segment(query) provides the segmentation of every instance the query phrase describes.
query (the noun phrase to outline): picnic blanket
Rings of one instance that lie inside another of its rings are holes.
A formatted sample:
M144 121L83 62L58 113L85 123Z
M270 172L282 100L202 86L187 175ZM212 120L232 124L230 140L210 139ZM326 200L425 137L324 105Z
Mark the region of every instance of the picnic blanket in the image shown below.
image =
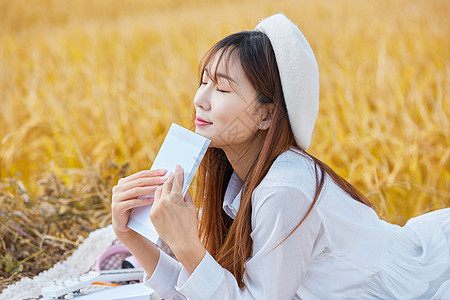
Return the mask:
M85 273L92 269L97 260L106 249L112 245L116 238L111 225L106 226L106 227L93 231L66 260L57 263L50 269L42 272L33 278L24 278L4 289L0 295L0 300L23 299L29 299L38 298L41 293L41 288L49 285L54 280L66 280L71 277L75 277Z

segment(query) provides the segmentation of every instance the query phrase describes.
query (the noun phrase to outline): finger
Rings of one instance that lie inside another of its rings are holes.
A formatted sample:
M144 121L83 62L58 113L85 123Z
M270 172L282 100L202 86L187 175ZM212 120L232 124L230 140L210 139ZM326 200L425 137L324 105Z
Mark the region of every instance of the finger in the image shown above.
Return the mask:
M121 202L118 203L114 205L113 210L118 212L123 211L123 212L131 209L137 207L139 207L153 204L153 199L145 198L141 198L143 199L133 199Z
M145 177L137 178L131 181L118 185L113 188L113 192L115 192L115 193L129 190L135 187L144 187L157 186L161 185L168 179L160 176L155 176L157 177Z
M171 192L174 179L174 173L171 172L167 180L163 185L162 192L162 194L166 195L170 193Z
M171 191L173 193L182 194L183 182L184 178L183 174L183 170L181 166L179 165L177 165L175 171L175 175L174 180Z
M154 204L158 204L162 193L162 186L158 187L155 191L154 196Z
M140 196L144 196L153 195L155 191L157 188L157 186L152 186L148 187L136 187L124 192L122 192L118 194L113 196L113 201L117 201L119 202L136 198Z
M153 170L144 170L133 174L127 177L120 179L119 182L120 185L124 184L139 178L151 177L160 176L166 173L167 170L163 169L157 169Z

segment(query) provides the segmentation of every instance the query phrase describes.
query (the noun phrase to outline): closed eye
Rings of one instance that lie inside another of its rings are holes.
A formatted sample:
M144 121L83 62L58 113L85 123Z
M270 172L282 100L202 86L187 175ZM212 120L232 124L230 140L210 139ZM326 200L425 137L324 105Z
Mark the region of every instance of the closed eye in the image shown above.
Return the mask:
M229 93L229 91L222 90L218 88L216 88L216 91L223 93ZM200 81L200 85L209 84L206 82Z
M229 91L218 89L220 88L216 88L216 90L222 93L231 93Z

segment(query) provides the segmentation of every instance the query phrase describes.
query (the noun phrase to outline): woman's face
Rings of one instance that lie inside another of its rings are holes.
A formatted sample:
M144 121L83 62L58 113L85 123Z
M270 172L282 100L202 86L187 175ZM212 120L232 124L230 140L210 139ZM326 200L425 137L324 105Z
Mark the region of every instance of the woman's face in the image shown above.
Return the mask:
M229 59L223 59L216 68L218 54L215 59L213 59L203 72L201 84L194 98L194 106L196 111L195 132L211 140L210 147L215 147L225 149L231 147L232 150L239 151L240 147L244 147L253 140L260 124L261 120L256 99L257 93L246 77L241 66L239 59L234 56ZM228 73L224 62L224 61L228 62ZM214 75L216 75L217 83L213 82ZM218 74L212 74L215 70Z

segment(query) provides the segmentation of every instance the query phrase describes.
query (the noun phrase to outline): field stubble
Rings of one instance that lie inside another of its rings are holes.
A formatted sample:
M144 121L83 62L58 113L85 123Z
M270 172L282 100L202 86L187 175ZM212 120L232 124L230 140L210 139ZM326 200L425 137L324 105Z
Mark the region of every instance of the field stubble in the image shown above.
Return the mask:
M0 289L24 276L32 276L70 254L89 232L110 222L110 190L119 178L150 166L170 124L174 122L192 129L192 100L197 86L198 62L212 43L233 32L251 29L263 17L282 11L299 25L315 51L321 76L321 106L310 152L323 160L363 192L377 207L379 216L388 221L403 225L408 218L435 209L449 206L450 190L450 106L449 102L450 48L450 4L446 1L279 1L276 5L269 1L105 1L6 1L0 0Z

